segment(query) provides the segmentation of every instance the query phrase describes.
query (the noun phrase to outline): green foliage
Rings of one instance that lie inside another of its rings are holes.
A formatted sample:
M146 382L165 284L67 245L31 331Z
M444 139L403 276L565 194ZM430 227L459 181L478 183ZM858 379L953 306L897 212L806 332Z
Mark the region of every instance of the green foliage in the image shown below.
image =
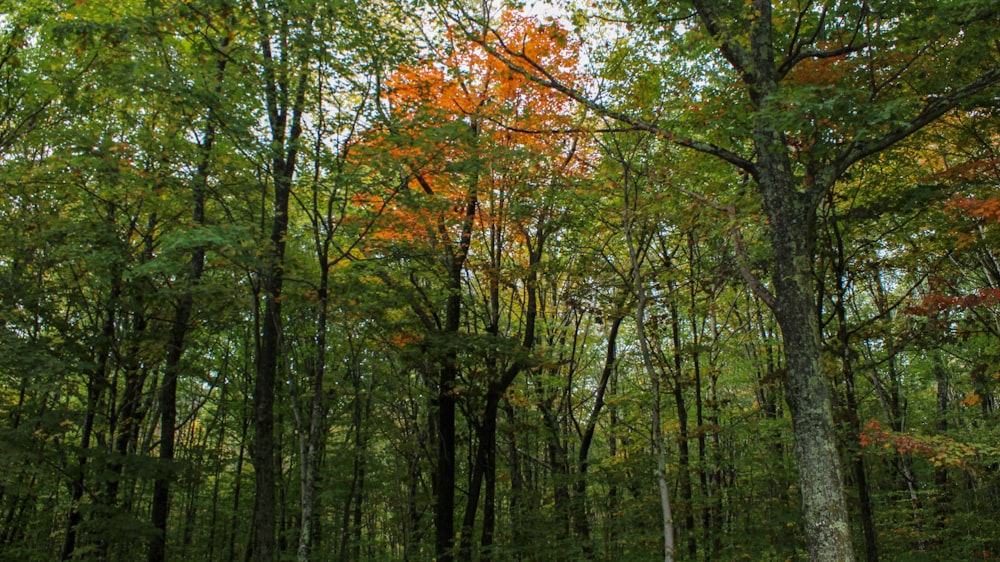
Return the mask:
M293 102L297 72L305 77L301 136L289 208L275 412L278 559L294 559L302 521L308 438L318 431L311 560L433 560L440 372L454 367L456 532L473 536L470 560L647 560L663 556L653 431L663 435L679 560L792 560L806 558L781 332L766 302L774 267L773 228L749 173L721 166L714 151L754 161L761 127L777 130L800 194L838 154L898 129L922 109L996 65L996 5L985 1L834 3L823 9L775 2L773 41L779 61L790 60L765 103L753 96L719 44L747 45L752 2L714 2L724 28L711 31L688 2L579 9L572 18L595 32L574 34L527 19L496 19L499 30L529 30L521 49L578 50L557 72L607 109L655 126L644 129L599 120L462 40L460 20L447 30L425 3L416 22L407 3L312 2L0 2L0 561L54 560L75 532L71 560L141 560L155 535L149 512L154 479L170 479L169 560L244 560L253 541L255 380L273 217L275 153L269 113L266 75L275 78L277 99ZM987 88L887 152L844 169L815 215L815 258L808 268L824 343L822 366L832 385L841 458L863 461L883 560L982 560L1000 551L993 523L999 505L997 412L1000 380L996 89ZM179 362L176 458L163 462L159 398L179 308L192 306ZM633 251L647 296L645 329L663 404L661 427L650 428L651 383L639 352ZM494 491L492 535L487 536L486 482L474 484L478 452L489 450ZM846 479L856 537L863 535L856 473ZM497 405L495 449L484 448L490 405ZM285 33L267 60L260 35ZM471 529L460 524L476 484L484 494L470 507ZM451 46L435 52L428 37L447 38ZM205 270L191 274L201 251ZM459 321L446 326L456 301Z

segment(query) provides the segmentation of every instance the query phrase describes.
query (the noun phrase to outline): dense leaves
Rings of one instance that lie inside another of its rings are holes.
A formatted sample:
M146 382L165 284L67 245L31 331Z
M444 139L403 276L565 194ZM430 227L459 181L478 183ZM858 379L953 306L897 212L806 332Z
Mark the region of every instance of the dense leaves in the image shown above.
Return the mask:
M524 11L487 4L293 1L0 2L0 560L516 561L585 560L975 560L997 555L995 515L1000 509L1000 257L997 7L992 1L604 3Z

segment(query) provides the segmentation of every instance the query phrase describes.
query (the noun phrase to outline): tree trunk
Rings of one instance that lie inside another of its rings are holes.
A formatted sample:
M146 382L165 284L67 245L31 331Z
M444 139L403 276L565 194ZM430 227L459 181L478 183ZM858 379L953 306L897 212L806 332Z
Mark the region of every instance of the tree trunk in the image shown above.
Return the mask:
M212 455L213 459L212 481L213 479L208 542L208 557L218 561L222 555L216 555L218 531L220 490L226 444L226 421L229 412L226 402L226 396L228 385L225 378L229 376L228 361L228 355L225 360L220 375L221 380L220 395L216 414L216 418L219 425L217 437Z
M276 468L275 457L279 450L275 445L274 414L276 384L283 331L282 312L286 240L289 217L289 204L298 155L298 144L302 134L302 118L305 108L305 96L309 73L305 68L276 72L279 61L274 59L271 48L272 37L265 34L260 43L264 61L265 97L271 141L270 173L274 190L269 247L261 277L265 302L255 366L256 374L254 383L255 433L252 455L255 472L254 561L259 562L273 562L276 554ZM289 37L283 36L277 39L284 47ZM280 27L281 33L289 33L285 25ZM294 93L289 104L289 91ZM305 27L312 24L310 17ZM285 82L291 76L292 84Z
M276 512L275 496L276 488L275 469L274 406L278 356L281 333L281 292L284 278L281 269L284 252L284 239L287 222L288 185L281 187L276 186L275 213L271 239L272 255L268 273L264 283L265 303L260 341L256 362L256 374L253 391L255 416L253 458L255 476L254 561L259 562L274 562ZM282 180L274 183L286 183Z
M200 246L192 250L186 280L187 286L175 305L173 321L166 346L167 350L163 377L159 391L160 425L160 458L163 465L154 480L151 521L156 531L151 538L147 558L148 562L164 562L166 558L166 536L170 505L170 484L174 477L172 464L175 446L177 384L194 302L192 290L194 285L200 282L204 270L206 250ZM205 207L211 155L215 139L214 111L209 110L204 140L200 149L201 155L192 191L192 223L196 228L205 224ZM217 65L217 77L221 83L226 64L224 57Z
M163 379L159 394L160 420L160 446L159 455L161 466L154 481L151 518L153 527L157 531L152 535L147 558L148 562L164 562L166 558L166 536L170 505L170 485L174 477L173 461L175 452L176 424L177 384L189 321L193 305L193 297L188 293L181 297L180 301L175 307L174 319L167 345L167 353ZM192 256L192 264L191 275L200 277L204 254L202 250L194 252L201 257Z
M583 543L585 553L589 553L589 546L591 538L590 524L587 509L587 478L589 467L589 455L602 409L605 403L604 399L610 382L617 366L617 339L624 317L615 309L607 340L605 358L594 399L594 404L589 415L586 427L582 436L577 458L577 475L574 492L574 527L577 538Z
M236 558L236 540L238 535L240 519L239 515L242 487L242 475L246 451L246 446L249 430L249 394L244 388L242 406L240 410L240 429L239 446L237 455L234 479L232 514L230 525L226 562L233 562Z
M671 329L673 372L674 377L673 394L678 422L678 464L681 501L681 509L684 519L683 531L687 536L688 554L692 560L696 557L697 550L696 537L694 526L693 495L691 476L689 436L689 418L688 409L684 394L683 375L683 363L682 346L680 334L680 320L678 306L672 301L668 307L671 315ZM668 281L668 288L671 293L676 293L677 289L674 282ZM692 317L692 329L695 323Z
M478 509L480 493L485 481L485 494L483 506L483 526L480 542L483 561L493 558L489 551L492 546L495 529L496 467L497 429L499 406L505 393L525 366L523 360L517 359L502 373L497 373L497 356L491 355L487 360L487 371L490 375L482 419L476 428L478 443L463 521L463 529L459 552L463 560L471 560L471 549L476 513ZM525 354L534 347L536 322L538 313L537 298L538 265L541 261L547 236L545 224L540 223L534 245L529 238L526 242L529 257L527 275L525 279L526 303L521 348ZM488 332L494 336L498 335L499 305L498 275L492 275L490 282L489 306L492 318ZM495 256L494 266L499 268L499 256Z
M648 297L642 272L639 246L634 236L636 223L633 206L635 202L630 200L628 187L626 187L624 216L623 220L627 247L629 254L633 287L636 297L636 308L635 312L636 332L643 368L650 382L651 390L651 439L657 464L656 475L659 493L664 562L673 562L675 553L675 543L674 526L669 489L666 473L666 454L661 421L661 380L659 372L654 365L645 330L645 311Z
M328 304L328 284L330 267L326 246L319 251L320 279L317 293L318 307L315 345L312 369L312 394L309 410L308 426L301 449L300 498L301 520L297 553L298 562L307 562L310 558L313 536L316 478L319 467L320 452L326 428L325 418L327 413L324 385Z
M454 533L456 446L456 404L455 385L458 374L458 352L456 339L461 326L462 304L462 276L472 241L472 231L479 202L474 180L466 197L460 237L456 245L446 247L443 260L447 277L446 282L447 297L445 307L445 321L439 336L446 349L439 359L436 395L432 402L432 410L436 410L437 436L437 461L435 469L435 552L438 562L454 562ZM417 175L417 179L429 193L434 192L423 177ZM438 227L444 231L443 224Z
M472 560L472 544L474 536L474 525L484 481L491 470L490 461L491 453L495 450L496 442L496 426L499 401L503 394L495 391L492 382L486 396L486 402L482 418L476 428L477 444L462 525L462 533L459 549L459 560ZM492 543L492 528L488 541L485 528L481 539Z
M865 555L867 562L878 562L879 557L873 509L864 457L860 442L861 425L859 417L855 379L846 307L847 291L846 280L847 270L844 243L836 215L831 216L831 225L834 247L835 302L837 319L837 338L841 360L841 371L844 382L844 394L847 410L846 414L848 424L847 449L854 478L858 493L858 499ZM831 196L828 201L832 208L834 204Z
M785 147L778 134L765 130L757 130L759 170L758 182L769 220L774 263L773 282L775 293L774 313L782 332L787 369L785 380L786 398L792 417L806 540L812 562L852 562L854 557L833 419L829 385L823 369L812 265L815 235L815 202L796 190Z
M85 490L85 481L88 456L96 418L100 402L108 384L108 370L111 359L116 325L117 309L122 290L120 266L113 264L110 294L105 310L100 334L97 339L95 364L89 375L87 383L87 402L75 466L68 471L72 476L69 484L70 504L63 541L60 551L59 559L64 561L72 558L76 549L79 526L82 521L80 506Z
M508 454L510 470L510 489L509 512L511 520L516 521L521 519L525 510L524 502L525 490L524 473L522 465L522 456L518 441L518 433L509 431L509 445ZM515 524L511 530L512 544L521 545L525 543L524 530L521 525ZM515 409L508 399L502 405L505 412L508 424L513 427L517 421ZM519 562L523 559L523 551L519 547L515 550L514 559Z
M458 373L457 358L457 350L450 348L446 351L438 370L437 394L431 407L437 411L437 461L435 469L435 551L438 562L453 562L455 490L456 402L454 388ZM454 337L460 327L461 305L461 269L455 268L451 273L448 286L449 294L447 299L445 327L442 336L447 337ZM447 342L451 347L455 342Z

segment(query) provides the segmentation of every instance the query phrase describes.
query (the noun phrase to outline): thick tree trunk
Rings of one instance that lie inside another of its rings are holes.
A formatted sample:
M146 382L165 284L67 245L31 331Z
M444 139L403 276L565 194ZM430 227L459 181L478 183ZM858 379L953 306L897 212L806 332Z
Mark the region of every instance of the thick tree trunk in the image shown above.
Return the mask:
M787 370L785 383L787 400L792 416L795 440L795 451L799 466L799 479L807 543L810 548L810 556L813 561L845 562L854 559L833 421L828 384L822 367L815 308L810 294L787 289L786 295L778 297L777 317L783 333Z
M269 280L265 283L266 298L253 392L255 413L254 446L251 451L255 474L254 557L255 562L273 562L275 549L276 499L274 409L278 354L281 332L281 302L282 275L279 266L272 269ZM272 244L278 239L283 247L284 224L279 228L276 223ZM283 217L287 223L287 214Z
M276 447L274 429L274 406L279 357L283 332L282 311L286 239L289 217L289 205L297 157L297 145L302 134L301 118L304 110L307 79L305 71L297 75L298 79L294 104L290 107L279 106L278 86L273 80L273 68L268 66L267 98L272 145L277 147L271 161L274 196L272 207L270 246L265 269L262 274L265 304L256 359L256 375L254 383L255 433L252 455L255 472L254 561L259 562L274 562L276 551L276 471L275 455L280 450ZM274 64L270 55L270 46L266 39L263 46L268 64ZM286 138L286 127L290 121L290 128Z
M431 408L437 411L437 461L435 469L435 552L438 562L454 562L455 516L456 424L456 403L455 386L459 372L457 343L455 339L461 326L462 306L462 276L471 245L473 224L478 206L477 190L473 186L466 197L461 233L457 245L447 247L443 261L447 275L446 286L448 293L445 306L445 320L440 335L447 349L439 359L437 389ZM429 193L434 192L419 174L416 179L421 182ZM441 224L440 229L444 231L445 227Z
M282 334L281 301L284 277L285 234L287 230L289 204L293 167L289 168L283 158L276 158L272 161L275 193L270 241L271 248L263 283L265 303L258 349L256 359L256 374L253 391L255 411L255 434L252 455L255 472L254 561L259 562L273 562L276 548L276 478L274 420L275 391Z
M265 303L256 356L254 389L255 429L252 458L255 469L255 502L253 554L255 562L273 562L276 554L276 453L274 407L279 358L283 333L282 310L282 295L284 283L286 236L289 220L289 206L300 141L303 133L302 120L306 102L306 93L311 71L306 68L305 52L300 53L294 69L278 68L289 63L289 32L288 21L277 26L278 36L274 38L265 30L259 40L263 64L263 87L272 152L270 156L270 174L274 191L268 252L261 275ZM312 14L307 14L303 27L307 29L312 25ZM278 45L279 51L277 59L272 49L272 42Z
M782 331L787 370L785 380L786 398L792 417L806 540L812 562L852 562L854 556L833 418L829 385L823 367L812 264L815 242L815 201L796 190L784 144L774 132L758 130L759 187L763 196L769 220L774 263L773 280L775 292L774 314Z

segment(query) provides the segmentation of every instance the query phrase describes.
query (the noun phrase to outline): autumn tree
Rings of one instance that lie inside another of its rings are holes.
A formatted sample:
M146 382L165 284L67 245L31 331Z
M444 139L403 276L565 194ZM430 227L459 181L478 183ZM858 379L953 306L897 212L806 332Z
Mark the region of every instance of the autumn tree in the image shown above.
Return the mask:
M970 6L954 3L889 8L862 3L837 5L794 5L761 0L748 4L693 1L665 9L661 6L631 6L621 17L650 46L644 51L667 60L687 58L691 85L702 81L696 97L719 113L730 113L724 136L709 127L703 132L669 120L653 118L666 103L643 91L647 81L623 82L652 107L632 111L615 100L595 97L564 82L519 45L507 44L492 49L493 54L521 73L631 127L655 132L675 143L721 161L752 178L767 217L773 265L770 290L750 279L773 311L781 328L787 371L783 382L794 425L806 538L812 560L852 560L854 556L834 430L828 382L823 370L813 271L818 207L852 166L899 143L960 105L976 104L1000 79L995 48L989 38L997 13L987 4ZM488 45L484 23L470 21L467 33ZM645 53L632 50L628 56L643 61ZM658 74L665 79L675 78L667 71Z
M560 211L572 175L580 173L579 154L585 150L576 135L557 134L571 123L571 105L550 90L536 86L451 30L444 34L447 47L425 63L400 69L388 83L393 117L387 130L402 188L394 197L383 236L401 241L423 253L427 247L441 268L443 297L440 305L426 301L413 309L425 324L427 344L441 347L433 404L437 435L435 503L436 552L441 560L451 560L454 536L455 490L456 406L459 399L460 355L471 352L474 339L462 345L461 323L466 315L480 315L486 343L485 378L476 384L485 402L469 404L482 412L471 419L476 443L458 556L469 558L477 513L482 509L483 525L480 546L485 554L492 546L495 522L497 417L503 396L521 371L528 367L536 338L538 276L548 239L561 227ZM576 57L573 42L561 28L508 14L504 16L504 39L526 46L538 58L561 68L568 80ZM472 274L481 286L481 305L465 297L467 276ZM504 317L505 299L512 299L521 310Z

